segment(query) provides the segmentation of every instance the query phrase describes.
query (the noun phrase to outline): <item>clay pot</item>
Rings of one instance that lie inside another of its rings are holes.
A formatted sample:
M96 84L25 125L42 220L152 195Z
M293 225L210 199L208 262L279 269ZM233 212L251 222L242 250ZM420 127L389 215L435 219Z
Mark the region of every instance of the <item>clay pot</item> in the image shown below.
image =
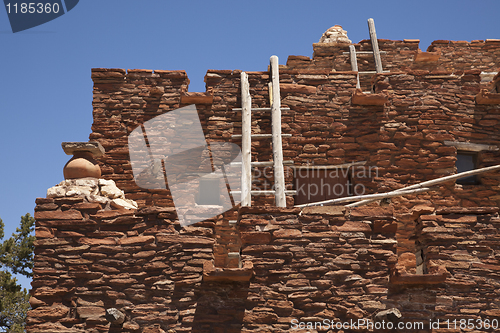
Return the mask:
M64 178L67 179L83 178L88 177L100 178L101 174L101 170L99 166L93 158L93 154L89 152L75 152L73 157L67 162L63 169Z

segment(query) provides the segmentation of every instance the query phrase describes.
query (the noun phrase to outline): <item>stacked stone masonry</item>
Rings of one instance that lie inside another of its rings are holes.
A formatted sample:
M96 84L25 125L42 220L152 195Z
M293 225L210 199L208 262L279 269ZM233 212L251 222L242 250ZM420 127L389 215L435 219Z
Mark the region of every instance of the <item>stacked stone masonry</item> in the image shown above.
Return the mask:
M27 321L27 332L290 332L297 322L341 322L362 320L394 323L425 323L422 332L463 332L460 320L500 320L500 258L499 177L497 171L480 175L474 185L446 182L427 192L375 202L367 206L352 209L336 206L293 208L296 198L288 195L286 208L275 208L273 196L253 197L253 207L239 207L209 220L186 227L179 225L169 190L149 190L138 187L134 181L126 136L147 120L189 104L195 103L207 141L241 143L230 135L241 133L241 108L240 70L209 70L205 76L206 93L188 93L189 79L184 71L93 69L94 92L91 140L100 142L107 152L99 160L103 178L114 181L128 199L137 202L138 208L129 210L92 201L86 195L66 194L37 199L35 213L37 235L31 309ZM282 112L282 131L293 135L283 139L283 157L295 164L285 167L286 188L295 190L299 167L344 165L355 162L359 165L348 170L351 187L361 186L364 194L381 193L455 173L459 143L476 146L476 168L500 164L499 136L500 104L495 99L500 92L499 76L494 74L500 67L500 40L472 41L434 41L425 53L418 49L418 40L393 41L378 39L385 74L360 75L362 92L356 90L356 72L351 72L348 43L315 43L313 57L291 56L280 68L281 105L291 109ZM269 107L269 71L248 73L253 107ZM252 160L269 161L272 157L270 140L252 141ZM254 112L252 122L252 133L271 133L270 114ZM269 168L255 169L253 186L267 190L274 183ZM359 71L374 70L373 55L358 54ZM354 44L357 51L371 51L369 39ZM319 326L296 332L333 332L338 330ZM373 328L344 328L343 332L371 332ZM441 328L429 327L429 323L441 322ZM492 331L478 327L477 332Z

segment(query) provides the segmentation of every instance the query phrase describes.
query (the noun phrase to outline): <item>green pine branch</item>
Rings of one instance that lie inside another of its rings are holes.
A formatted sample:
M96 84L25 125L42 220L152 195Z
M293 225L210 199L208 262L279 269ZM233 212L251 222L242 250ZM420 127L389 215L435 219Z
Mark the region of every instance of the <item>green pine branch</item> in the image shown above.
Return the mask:
M32 277L32 272L34 260L34 244L35 236L33 235L35 220L28 213L21 218L20 226L10 238L1 242L5 236L4 231L5 225L0 218L0 332L20 333L25 331L25 322L27 313L30 308L28 291L19 285L11 273L24 275L28 277Z

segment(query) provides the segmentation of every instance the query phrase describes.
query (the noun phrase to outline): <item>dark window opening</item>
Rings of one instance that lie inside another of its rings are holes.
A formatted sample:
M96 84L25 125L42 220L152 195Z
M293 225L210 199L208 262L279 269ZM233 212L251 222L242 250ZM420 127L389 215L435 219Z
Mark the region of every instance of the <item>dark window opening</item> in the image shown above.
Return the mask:
M456 163L457 173L473 170L477 168L477 154L457 153L457 158ZM477 175L469 176L457 179L456 182L457 184L466 185L476 185L480 184L479 179Z
M424 253L422 247L420 250L419 248L415 254L416 258L416 274L427 274L427 272L424 257Z

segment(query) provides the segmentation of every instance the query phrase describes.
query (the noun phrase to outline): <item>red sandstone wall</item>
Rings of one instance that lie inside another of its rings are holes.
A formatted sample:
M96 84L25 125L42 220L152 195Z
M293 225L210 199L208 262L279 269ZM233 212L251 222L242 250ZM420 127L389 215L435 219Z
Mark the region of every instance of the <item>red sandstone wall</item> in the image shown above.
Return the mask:
M500 54L500 40L478 40L470 42L441 40L434 41L428 48L425 55L431 55L431 57L417 57L417 53L423 52L419 49L419 40L407 39L402 41L396 40L379 39L378 42L384 71L405 71L419 69L434 71L439 70L455 71L460 70L476 69L487 72L496 72L500 66L499 58ZM312 59L306 56L289 56L286 66L296 69L323 69L339 71L351 71L350 54L343 54L349 52L349 44L331 44L313 43L314 53ZM373 54L357 54L359 71L375 71ZM370 40L363 40L354 45L357 51L372 51ZM360 79L364 90L370 90L372 75L361 75Z
M312 60L302 57L289 57L287 64L280 69L282 103L292 109L282 113L283 132L293 134L292 138L284 140L284 156L298 165L327 165L369 160L368 167L377 167L379 177L355 180L364 185L369 193L437 177L454 172L455 150L443 146L444 139L498 145L496 130L498 105L484 106L474 104L474 98L481 88L479 72L498 69L500 42L492 41L457 42L435 41L428 50L440 53L439 60L419 62L414 60L419 41L410 40L400 41L380 40L380 48L387 52L383 57L383 63L392 73L369 77L376 91L389 96L385 107L352 105L351 98L355 85L355 72L338 72L350 68L346 45L314 44L314 56ZM141 203L168 206L172 204L168 191L139 189L132 178L127 148L127 135L144 121L181 106L181 97L187 90L188 80L184 72L165 71L94 69L93 73L94 87L94 122L90 138L101 142L108 153L101 159L104 176L115 180L120 188L124 189L128 197ZM196 104L208 140L240 142L231 139L231 135L241 133L241 112L231 110L240 106L240 70L209 70L205 78L208 94L213 96L211 104ZM491 205L498 201L494 189L498 181L489 177L484 179L483 186L462 189L448 188L434 195L437 204ZM250 90L255 108L269 106L268 89L269 72L249 72ZM254 160L268 161L272 154L270 140L259 140L252 143ZM270 115L256 112L252 129L256 133L270 133ZM273 182L271 172L261 169L257 173L262 174L267 171L268 179L256 179L255 184L259 189L269 189ZM498 154L483 153L481 166L498 162ZM294 171L287 167L287 188L293 189ZM362 41L356 46L361 50L370 50L370 41ZM360 70L373 59L364 55L366 62L360 57ZM258 199L259 204L272 204L274 198ZM454 200L439 200L443 192Z
M208 313L202 311L196 312L196 306L208 301L211 291L205 286L201 288L203 264L206 260L213 260L214 228L216 220L199 223L195 226L182 228L177 221L174 208L162 207L147 207L138 211L104 210L100 204L87 202L83 196L62 198L38 198L35 211L36 225L35 261L32 297L30 301L33 309L29 313L27 325L29 332L77 332L120 331L129 332L142 331L159 323L164 329L171 326L189 326L195 321L199 327L211 322L209 315L199 323L199 318ZM112 325L105 319L105 310L115 307L127 315L127 320L121 325ZM230 313L227 321L236 320ZM191 331L178 327L177 332ZM232 307L230 300L225 306Z
M90 139L99 141L107 151L100 161L104 178L113 179L129 199L137 200L141 208L135 212L112 211L82 198L36 199L37 236L32 305L27 324L30 332L122 331L229 332L254 331L288 332L291 320L374 318L383 309L399 308L405 320L499 318L497 292L498 212L500 179L492 173L481 177L481 185L444 184L436 191L391 200L392 208L358 208L345 214L333 207L300 210L257 207L229 213L185 229L179 226L168 190L143 190L134 183L128 154L127 135L144 121L198 100L197 109L208 140L231 141L231 135L241 133L241 113L231 109L240 107L240 70L209 70L206 76L207 94L187 94L188 79L184 71L94 69L94 120ZM283 132L294 136L284 140L284 156L298 165L325 165L367 160L367 167L377 167L377 175L367 179L353 178L366 187L367 193L386 191L455 172L456 149L443 144L445 140L500 145L497 131L499 104L478 105L474 98L485 85L480 82L479 72L498 70L499 41L450 42L436 41L428 48L440 59L418 61L418 41L380 41L383 65L390 73L362 78L362 86L388 98L385 106L355 105L351 97L355 91L356 73L351 72L346 46L314 44L314 58L292 57L280 69L282 103L291 109L283 112ZM227 252L241 252L243 262L253 264L253 278L248 282L224 282L204 278L204 264L211 260L218 267L234 267ZM253 105L259 107L269 106L268 92L269 72L248 72ZM415 276L411 254L421 248L431 275ZM253 160L270 160L270 141L253 141ZM260 113L252 126L256 133L270 133L270 116ZM123 324L110 324L104 314L109 308L117 308L127 316ZM499 151L480 152L480 167L500 163ZM372 56L359 56L360 70L373 70ZM293 172L288 168L287 187L293 188ZM273 205L273 198L263 198L253 203ZM369 41L360 41L358 50L370 50ZM257 187L272 179L257 178ZM239 219L238 226L229 225L228 219Z
M102 210L99 203L89 203L82 197L63 198L37 199L36 216L36 249L32 304L27 323L29 332L99 332L146 332L157 329L174 332L238 332L242 330L265 329L275 332L288 332L291 320L316 317L333 319L369 316L385 308L384 301L388 286L389 269L396 262L394 228L389 228L394 222L390 210L352 213L352 220L346 219L342 208L336 207L306 209L299 218L297 209L250 208L240 212L239 228L241 233L243 261L253 263L253 278L248 282L224 282L204 281L203 264L214 259L214 220L181 229L171 208L149 207L138 211ZM127 317L122 324L111 324L105 312L112 307L120 311ZM364 299L351 304L349 297L365 293Z
M498 207L468 208L422 209L414 215L417 221L415 235L430 274L415 275L415 261L398 259L397 219L391 207L360 207L346 212L342 207L310 207L303 210L262 207L240 209L238 226L242 245L242 262L253 264L252 276L248 283L209 278L203 266L214 258L214 227L217 219L181 229L171 208L149 207L134 211L103 210L98 203L90 203L81 197L37 199L36 250L32 297L33 310L28 313L27 332L241 332L248 331L289 332L293 321L306 322L376 320L390 320L395 323L439 321L500 319L496 292L499 286L498 279L499 222ZM123 323L111 323L105 312L113 308L125 315ZM385 309L403 315L398 319L388 315L377 318ZM344 332L367 332L366 328L349 330Z
M168 195L160 190L153 193L138 188L133 179L128 149L128 134L138 126L148 120L156 116L180 107L180 97L182 92L186 92L189 82L185 71L180 71L144 70L101 69L92 69L92 78L94 82L93 115L94 120L89 138L100 142L106 150L105 156L99 159L103 176L116 182L118 186L126 192L129 199L136 200L141 204L154 204L166 206L172 202Z

